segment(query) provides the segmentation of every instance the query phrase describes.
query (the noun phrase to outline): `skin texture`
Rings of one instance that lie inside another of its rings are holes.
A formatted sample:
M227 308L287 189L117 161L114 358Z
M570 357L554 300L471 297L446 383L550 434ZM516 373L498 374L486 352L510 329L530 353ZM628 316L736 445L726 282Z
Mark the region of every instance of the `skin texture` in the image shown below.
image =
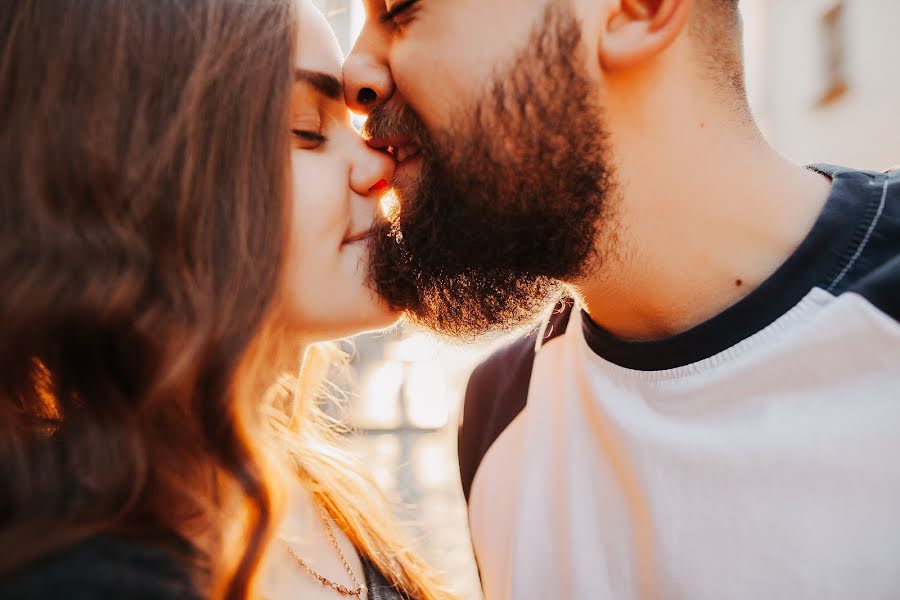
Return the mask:
M366 0L367 22L344 68L347 103L358 112L388 111L369 126L375 130L409 110L427 134L420 158L402 163L395 173L400 212L443 188L444 203L458 199L455 188L427 165L429 156L448 160L460 180L507 192L510 177L529 188L526 198L557 190L572 165L540 162L541 152L522 162L524 132L538 132L541 146L559 149L567 160L584 164L587 157L572 148L594 147L590 160L604 167L592 200L597 207L592 248L577 269L563 252L557 265L547 265L547 250L518 255L515 273L539 285L535 265L560 267L551 277L580 298L594 321L615 335L631 339L655 339L679 333L717 314L756 288L793 251L810 228L828 195L828 181L784 160L763 140L750 115L735 68L741 56L739 23L711 0L584 0L461 0L454 2L423 0L391 23L380 18L401 2ZM509 149L507 154L484 153L471 115L501 115L494 91L513 78L517 58L527 57L535 32L548 30L547 7L570 13L581 31L579 45L569 48L574 73L590 87L589 102L578 102L580 88L567 81L537 81L530 102L539 107L548 96L567 109L559 114L591 124L569 130L569 122L547 119L547 110L521 110L518 126L494 128L490 146ZM501 282L477 262L479 253L471 249L467 284L444 290L444 311L430 298L394 303L430 327L474 335L533 315L548 287L516 288L522 311L502 311L499 324L483 315L461 322L447 323L460 306L460 297L477 306L489 306ZM373 284L376 289L398 288L404 280L422 291L431 277L407 277L410 260L423 262L420 274L438 271L447 257L419 250L404 262L375 247ZM485 207L466 222L455 222L456 232L502 225L499 216L518 206L523 240L543 234L531 203L517 203L510 193L491 198L469 195ZM581 200L555 193L561 212L579 213ZM481 253L499 254L501 235L481 238ZM404 240L425 234L425 219L405 224ZM583 230L560 220L561 234L579 243ZM453 160L454 151L468 153L469 164Z
M560 293L559 281L585 275L587 267L602 260L594 244L601 223L608 228L613 220L604 213L614 191L597 95L578 59L583 48L580 27L573 14L563 7L550 7L540 25L527 36L527 43L494 83L484 99L454 117L450 129L431 135L410 109L392 114L385 105L371 112L365 130L372 139L383 139L399 129L408 132L425 150L418 160L422 168L415 184L407 187L399 213L372 240L371 278L380 295L424 325L456 337L472 337L486 330L509 328L529 319ZM567 89L566 103L559 102L556 85Z
M331 98L302 76L296 78L292 98L291 125L294 141L290 156L294 201L292 241L287 272L285 321L298 331L302 330L305 344L387 326L398 318L365 285L366 240L345 244L346 239L370 229L387 181L392 177L393 163L387 156L366 146L350 123L349 114L341 96ZM336 596L296 564L285 547L284 542L315 571L337 583L354 587L323 525L311 493L295 479L285 480L288 509L264 561L260 577L261 593L272 600L293 598L330 599ZM298 2L300 16L296 65L297 72L323 74L341 80L341 53L325 17L307 0ZM356 578L365 581L359 556L345 533L332 523L333 533ZM308 134L323 135L327 141L312 139Z
M386 327L398 317L375 297L365 284L366 240L352 241L371 229L380 199L393 173L393 165L389 157L366 146L350 123L349 114L338 89L331 98L302 75L296 78L292 100L291 121L294 143L290 156L294 202L292 237L287 271L285 321L313 341L338 338L362 331ZM333 34L321 13L307 0L299 2L300 26L296 67L299 72L324 74L341 80L341 55ZM313 138L320 135L328 139L322 141Z

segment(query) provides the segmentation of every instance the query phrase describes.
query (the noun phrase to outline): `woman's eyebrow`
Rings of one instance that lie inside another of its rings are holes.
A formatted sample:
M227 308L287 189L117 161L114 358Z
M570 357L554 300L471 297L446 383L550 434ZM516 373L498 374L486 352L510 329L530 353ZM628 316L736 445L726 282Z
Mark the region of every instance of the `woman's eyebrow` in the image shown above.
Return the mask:
M343 99L344 96L342 83L339 79L329 74L321 72L302 69L295 69L295 81L304 81L312 85L315 89L328 98L336 100Z

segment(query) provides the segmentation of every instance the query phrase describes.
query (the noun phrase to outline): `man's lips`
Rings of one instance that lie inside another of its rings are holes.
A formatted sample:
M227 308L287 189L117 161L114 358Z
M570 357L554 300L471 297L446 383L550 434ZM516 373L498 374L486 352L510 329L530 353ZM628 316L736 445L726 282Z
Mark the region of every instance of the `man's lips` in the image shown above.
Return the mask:
M398 164L402 164L406 161L419 155L420 151L420 145L406 136L398 135L388 135L390 136L376 137L367 140L367 144L373 148L388 153L395 158Z

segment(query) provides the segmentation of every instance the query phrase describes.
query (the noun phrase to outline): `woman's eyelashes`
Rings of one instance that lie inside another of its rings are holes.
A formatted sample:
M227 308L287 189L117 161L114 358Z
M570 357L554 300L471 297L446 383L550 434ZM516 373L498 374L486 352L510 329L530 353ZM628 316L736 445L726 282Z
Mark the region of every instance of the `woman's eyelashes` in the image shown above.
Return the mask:
M292 133L297 147L301 149L312 150L318 148L327 141L327 137L319 131L315 130L298 128L293 128Z
M381 18L382 23L389 23L395 27L401 27L409 24L414 20L416 11L420 0L403 0L387 11Z

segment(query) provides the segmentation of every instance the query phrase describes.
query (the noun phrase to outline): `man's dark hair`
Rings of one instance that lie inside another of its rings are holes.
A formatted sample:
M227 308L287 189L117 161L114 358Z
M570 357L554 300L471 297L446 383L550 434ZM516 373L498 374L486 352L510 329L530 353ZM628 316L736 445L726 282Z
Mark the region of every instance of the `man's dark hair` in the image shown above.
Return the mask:
M741 100L746 101L742 51L742 27L739 9L739 0L696 0L690 26L692 34L700 40L705 50L704 70L716 81L722 84L724 90L738 93Z

